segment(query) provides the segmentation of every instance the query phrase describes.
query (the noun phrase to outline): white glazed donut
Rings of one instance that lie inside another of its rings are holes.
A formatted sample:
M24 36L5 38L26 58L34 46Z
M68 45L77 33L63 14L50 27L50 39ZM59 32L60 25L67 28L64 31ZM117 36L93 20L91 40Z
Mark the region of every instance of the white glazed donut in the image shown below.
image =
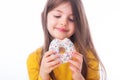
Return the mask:
M55 39L51 41L49 48L49 50L52 50L56 52L56 54L59 54L60 56L60 58L58 59L60 59L62 63L64 63L68 62L68 61L71 57L71 52L75 50L75 49L74 45L70 39L66 38L63 40ZM62 54L61 55L59 51L60 47L64 48L65 50L66 51Z

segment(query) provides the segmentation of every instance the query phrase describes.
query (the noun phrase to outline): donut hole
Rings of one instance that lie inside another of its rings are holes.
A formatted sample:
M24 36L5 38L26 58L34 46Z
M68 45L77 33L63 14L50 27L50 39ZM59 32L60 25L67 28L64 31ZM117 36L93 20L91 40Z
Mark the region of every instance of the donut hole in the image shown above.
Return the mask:
M66 53L65 52L65 48L61 47L59 49L59 53L62 54Z

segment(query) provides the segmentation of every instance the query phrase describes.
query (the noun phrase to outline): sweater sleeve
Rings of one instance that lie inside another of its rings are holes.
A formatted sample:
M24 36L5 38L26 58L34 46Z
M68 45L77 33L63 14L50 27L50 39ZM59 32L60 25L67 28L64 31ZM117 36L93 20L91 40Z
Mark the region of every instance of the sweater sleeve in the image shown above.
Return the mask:
M29 55L27 59L27 68L28 72L29 80L42 80L39 75L40 65L40 59L41 49L37 49L37 50Z
M95 57L91 51L88 51L88 56L87 54L88 60L88 69L87 80L100 80L99 66L99 62Z

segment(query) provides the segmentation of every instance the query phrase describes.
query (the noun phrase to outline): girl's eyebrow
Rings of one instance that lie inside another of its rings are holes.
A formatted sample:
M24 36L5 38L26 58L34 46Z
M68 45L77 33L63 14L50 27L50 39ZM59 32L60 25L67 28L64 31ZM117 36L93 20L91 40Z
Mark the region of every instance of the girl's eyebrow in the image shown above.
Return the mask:
M58 9L54 10L61 13L65 13L60 10L56 10ZM74 15L72 13L69 15Z
M54 10L61 13L64 13L60 10Z

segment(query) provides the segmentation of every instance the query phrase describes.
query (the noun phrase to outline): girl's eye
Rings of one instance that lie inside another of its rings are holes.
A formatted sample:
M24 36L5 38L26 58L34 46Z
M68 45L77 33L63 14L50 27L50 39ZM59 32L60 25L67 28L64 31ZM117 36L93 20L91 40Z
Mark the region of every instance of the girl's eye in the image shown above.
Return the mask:
M55 18L60 18L61 16L54 15Z
M75 20L71 18L68 18L68 19L70 22L74 22Z

